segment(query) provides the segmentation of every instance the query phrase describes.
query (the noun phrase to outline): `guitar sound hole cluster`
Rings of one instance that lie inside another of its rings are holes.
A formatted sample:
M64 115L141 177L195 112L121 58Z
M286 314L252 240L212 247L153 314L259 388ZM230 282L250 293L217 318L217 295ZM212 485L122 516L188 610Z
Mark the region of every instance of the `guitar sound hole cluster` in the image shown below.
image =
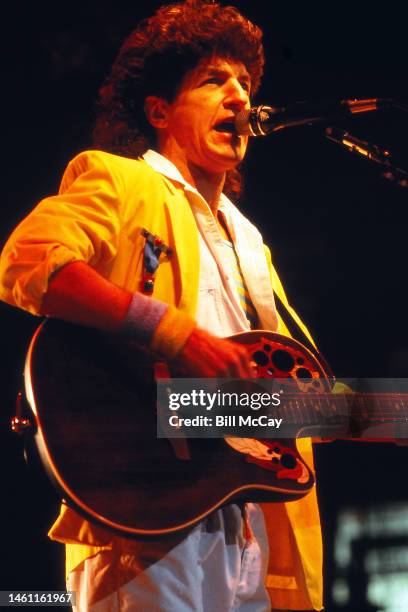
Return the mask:
M284 378L289 377L297 379L313 379L313 371L312 364L308 364L302 356L296 354L285 348L275 348L270 344L264 343L252 352L252 359L257 364L260 376L263 377Z

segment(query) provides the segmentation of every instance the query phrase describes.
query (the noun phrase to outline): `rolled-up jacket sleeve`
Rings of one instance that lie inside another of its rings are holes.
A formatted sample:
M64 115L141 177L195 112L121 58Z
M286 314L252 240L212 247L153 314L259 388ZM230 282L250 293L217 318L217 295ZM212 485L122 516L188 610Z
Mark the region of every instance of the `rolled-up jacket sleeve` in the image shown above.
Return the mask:
M97 151L88 151L77 156L68 166L63 177L59 194L44 199L36 207L15 229L4 246L0 261L0 298L10 304L26 310L34 314L39 314L43 297L47 290L50 277L53 273L68 263L76 261L86 261L96 269L103 269L116 254L120 228L120 205L123 188L119 174L113 171L108 161L111 156Z

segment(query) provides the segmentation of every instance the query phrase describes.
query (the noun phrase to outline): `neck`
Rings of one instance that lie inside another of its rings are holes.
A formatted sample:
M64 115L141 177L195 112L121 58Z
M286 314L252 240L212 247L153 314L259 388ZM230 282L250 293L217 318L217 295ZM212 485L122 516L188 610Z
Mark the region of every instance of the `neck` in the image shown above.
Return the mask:
M192 161L186 160L181 151L176 147L170 147L168 142L166 146L159 146L159 152L176 166L183 178L199 192L205 200L213 212L214 216L216 216L220 201L220 197L225 183L226 171L212 172L202 167L195 165Z
M220 201L220 197L225 183L225 173L218 175L206 173L203 169L196 167L192 168L190 163L190 174L191 178L189 182L193 185L206 201L215 217L216 215Z

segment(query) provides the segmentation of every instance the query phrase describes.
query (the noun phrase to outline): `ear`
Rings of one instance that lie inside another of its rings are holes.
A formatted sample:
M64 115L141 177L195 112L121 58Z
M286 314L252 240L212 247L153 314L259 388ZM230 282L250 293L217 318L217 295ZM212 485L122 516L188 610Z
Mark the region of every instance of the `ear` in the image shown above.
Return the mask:
M168 111L169 105L167 101L161 98L154 96L148 96L145 100L144 109L147 119L152 126L157 129L162 129L167 127Z

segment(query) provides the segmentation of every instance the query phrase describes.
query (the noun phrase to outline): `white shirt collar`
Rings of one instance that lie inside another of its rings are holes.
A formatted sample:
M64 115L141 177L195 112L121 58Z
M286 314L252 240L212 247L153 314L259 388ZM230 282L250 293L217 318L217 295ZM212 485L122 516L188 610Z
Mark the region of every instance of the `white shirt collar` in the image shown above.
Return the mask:
M177 168L172 162L162 155L156 151L149 149L144 153L143 158L155 171L165 176L170 179L182 183L185 187L194 188L186 182Z

